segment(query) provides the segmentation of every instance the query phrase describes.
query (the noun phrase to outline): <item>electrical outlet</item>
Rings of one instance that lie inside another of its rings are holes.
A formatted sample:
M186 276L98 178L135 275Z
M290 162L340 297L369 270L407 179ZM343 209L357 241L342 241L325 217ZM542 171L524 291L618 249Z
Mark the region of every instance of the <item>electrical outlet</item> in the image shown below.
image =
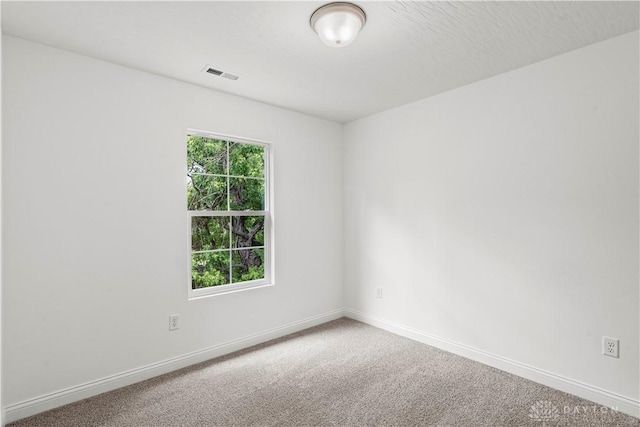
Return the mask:
M603 336L603 354L612 357L619 358L619 340L614 338Z
M377 287L376 290L376 297L378 298L382 298L382 287Z
M169 330L175 330L179 329L179 315L170 315L169 318Z

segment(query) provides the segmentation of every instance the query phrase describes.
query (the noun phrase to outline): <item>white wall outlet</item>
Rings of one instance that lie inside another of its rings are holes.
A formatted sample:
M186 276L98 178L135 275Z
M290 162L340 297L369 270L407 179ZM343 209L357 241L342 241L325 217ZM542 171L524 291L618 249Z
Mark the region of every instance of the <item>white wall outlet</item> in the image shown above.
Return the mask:
M612 357L619 358L619 340L614 338L603 336L603 354Z
M175 330L179 329L179 315L170 315L169 318L169 330Z
M377 298L382 298L382 287L378 287L376 288L376 292L375 294Z

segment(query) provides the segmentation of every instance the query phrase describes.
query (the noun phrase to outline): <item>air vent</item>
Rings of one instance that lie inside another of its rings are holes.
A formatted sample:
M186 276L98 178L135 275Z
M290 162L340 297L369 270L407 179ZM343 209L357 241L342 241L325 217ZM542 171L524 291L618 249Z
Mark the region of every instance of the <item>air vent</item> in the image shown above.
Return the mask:
M234 81L239 79L239 76L211 67L207 64L202 70L202 71L213 75L222 77L230 80L234 80Z
M207 67L206 70L207 73L213 74L219 76L223 74L223 71L222 71L212 68Z

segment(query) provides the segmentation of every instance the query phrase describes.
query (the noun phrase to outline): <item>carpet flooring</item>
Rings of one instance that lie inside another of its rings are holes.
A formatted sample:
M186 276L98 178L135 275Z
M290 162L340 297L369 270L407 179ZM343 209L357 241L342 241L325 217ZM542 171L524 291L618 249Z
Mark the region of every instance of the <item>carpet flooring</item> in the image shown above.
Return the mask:
M87 399L10 424L14 427L42 426L99 427L298 426L629 426L640 427L640 420L610 409L487 366L349 319L344 318L130 386Z

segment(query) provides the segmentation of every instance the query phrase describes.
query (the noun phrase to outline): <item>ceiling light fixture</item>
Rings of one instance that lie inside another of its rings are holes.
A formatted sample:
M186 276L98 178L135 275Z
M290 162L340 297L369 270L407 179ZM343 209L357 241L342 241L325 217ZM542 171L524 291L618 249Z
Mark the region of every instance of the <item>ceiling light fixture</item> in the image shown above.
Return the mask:
M344 2L337 2L327 4L317 9L311 16L310 23L311 27L325 44L334 47L343 47L353 42L364 25L366 21L366 16L363 10L359 7L353 4Z

